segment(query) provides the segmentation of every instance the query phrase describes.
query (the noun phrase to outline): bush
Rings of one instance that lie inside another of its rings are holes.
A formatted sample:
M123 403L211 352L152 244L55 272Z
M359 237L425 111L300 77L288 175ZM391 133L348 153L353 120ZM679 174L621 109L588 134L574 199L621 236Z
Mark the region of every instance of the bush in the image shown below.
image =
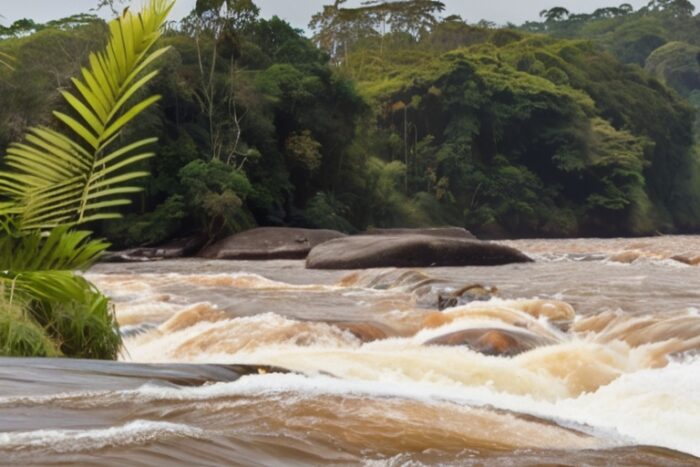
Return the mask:
M336 230L347 233L356 233L357 229L343 216L349 211L348 207L338 201L331 195L322 192L317 194L311 199L303 213L304 220L308 226L315 228Z
M188 164L180 170L179 174L181 183L187 194L186 200L189 212L194 213L200 231L205 233L210 241L214 241L222 236L251 227L254 223L251 217L243 207L243 203L252 190L252 186L244 173L222 162L216 160L208 162L199 159Z
M35 301L30 308L31 312L37 323L43 327L46 333L59 349L61 354L74 358L113 360L117 358L122 341L114 314L108 298L100 293L90 284L86 281L80 279L83 296L81 300L73 300L65 302L53 302Z
M66 300L67 294L59 299L35 298L28 301L14 297L11 303L7 297L15 294L0 293L0 355L16 357L61 357L93 359L116 359L122 342L117 323L108 299L85 280L76 276L71 293L77 293L75 297L80 299Z
M12 357L55 357L61 355L55 343L50 339L45 330L32 319L27 317L25 310L18 306L9 303L4 300L0 305L0 355Z
M186 204L182 195L173 195L151 212L139 215L131 214L122 219L106 223L104 227L104 234L117 246L123 248L142 246L156 245L171 239L181 231L183 222L187 215L186 210Z

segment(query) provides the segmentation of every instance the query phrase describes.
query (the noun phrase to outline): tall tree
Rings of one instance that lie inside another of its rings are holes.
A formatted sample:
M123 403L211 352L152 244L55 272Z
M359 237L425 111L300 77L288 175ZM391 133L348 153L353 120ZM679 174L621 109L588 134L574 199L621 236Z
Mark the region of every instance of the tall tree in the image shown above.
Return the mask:
M194 37L197 51L200 86L195 94L208 121L211 159L231 164L235 163L237 157L241 157L245 160L246 155L238 152L242 129L241 124L246 116L245 110L241 110L236 98L234 89L235 77L237 71L235 62L240 42L240 35L256 22L260 10L252 0L198 0L194 9L184 21L184 29ZM217 71L220 66L225 67L227 73L222 77ZM227 46L228 56L222 56L222 46Z
M554 8L542 10L540 13L540 17L544 18L548 22L553 22L560 21L567 18L570 14L570 11L565 8L561 7L552 7Z
M377 36L381 38L389 32L404 32L418 38L431 30L439 21L437 15L446 9L444 3L436 0L403 0L399 1L371 0L363 3L361 7L353 8L343 8L344 0L336 0L334 4L324 6L322 11L313 16L309 25L311 29L315 31L314 40L320 47L329 53L336 63L347 62L350 50L360 40ZM379 45L383 53L383 41Z

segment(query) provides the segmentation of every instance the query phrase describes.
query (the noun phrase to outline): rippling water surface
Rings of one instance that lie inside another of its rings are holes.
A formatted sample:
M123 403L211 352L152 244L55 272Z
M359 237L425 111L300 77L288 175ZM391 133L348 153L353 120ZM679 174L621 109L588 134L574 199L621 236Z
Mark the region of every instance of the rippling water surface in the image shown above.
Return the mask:
M129 465L147 464L246 465L302 464L365 465L481 464L498 465L562 464L567 465L700 465L700 268L691 265L700 257L700 237L663 237L631 240L527 240L506 242L535 257L536 263L501 267L433 268L419 270L307 271L299 261L231 262L192 260L136 264L97 265L88 276L113 298L126 343L121 363L4 359L0 365L0 462L19 463ZM534 347L512 356L479 353L466 346L427 345L455 333L520 336ZM438 310L438 298L472 283L498 289L494 298Z

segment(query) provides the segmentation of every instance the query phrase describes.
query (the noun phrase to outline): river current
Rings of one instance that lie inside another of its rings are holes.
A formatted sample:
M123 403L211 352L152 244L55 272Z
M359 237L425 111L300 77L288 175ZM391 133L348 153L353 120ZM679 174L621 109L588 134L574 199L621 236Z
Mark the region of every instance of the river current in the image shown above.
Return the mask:
M0 463L68 465L436 465L700 465L700 267L690 265L700 258L700 236L635 239L524 240L504 242L534 257L536 263L494 267L430 268L411 270L309 271L301 261L209 261L193 259L145 263L96 265L86 276L112 298L126 343L120 362L85 362L65 360L0 359ZM430 340L467 330L515 332L541 344L515 356L487 355L462 346L426 345ZM471 284L498 289L491 300L458 303L438 311L438 297Z

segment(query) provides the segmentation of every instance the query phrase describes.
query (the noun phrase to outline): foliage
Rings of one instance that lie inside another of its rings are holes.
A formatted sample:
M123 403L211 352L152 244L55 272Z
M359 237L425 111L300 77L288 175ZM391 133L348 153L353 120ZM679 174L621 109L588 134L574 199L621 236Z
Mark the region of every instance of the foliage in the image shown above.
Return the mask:
M347 0L340 0L331 5L324 6L323 11L315 15L312 19L309 26L315 33L314 40L322 49L326 51L339 63L343 60L347 63L349 52L366 37L380 37L388 31L395 33L405 33L414 37L419 37L426 34L438 21L436 15L446 9L443 2L432 0L412 0L390 1L376 0L365 2L358 8L346 8L342 6Z
M115 246L123 248L138 246L150 246L164 243L184 231L184 221L187 217L187 204L182 196L177 194L168 198L151 212L140 214L129 214L122 220L110 223L105 226L105 233Z
M348 207L343 204L333 197L325 193L318 193L315 197L310 200L305 210L303 216L308 227L335 230L347 233L356 233L356 228L344 217L348 212Z
M28 316L25 307L5 301L6 293L1 293L0 298L0 320L0 355L14 357L55 357L61 355L56 345L49 337L41 326Z
M0 274L0 289L4 292L2 299L7 306L3 316L22 316L20 328L36 337L37 333L31 330L41 330L43 337L36 342L42 343L47 339L55 343L55 351L40 352L39 355L49 356L54 353L79 358L115 358L122 340L116 330L116 323L108 300L83 278L73 273L74 269L83 269L92 264L106 247L105 243L89 239L89 232L69 230L68 226L61 226L45 235L38 231L27 232L20 234L7 233L0 238L0 256L3 262L3 270ZM15 343L25 349L25 344ZM36 338L26 338L32 342Z
M700 90L700 47L683 42L670 42L655 50L646 60L645 69L660 80L680 93L683 97L688 97L695 91Z
M519 235L642 234L688 224L688 205L699 202L700 191L684 181L693 164L690 110L677 97L638 70L626 67L587 42L551 39L507 30L477 35L470 26L455 27L449 22L454 39L440 38L440 42L451 46L463 40L466 45L439 56L424 52L437 46L429 37L417 44L395 45L389 56L376 61L376 42L368 42L344 68L359 80L359 89L374 102L383 145L377 149L387 158L404 160L406 187L397 182L393 188L410 198L430 196L440 206L417 212L419 219L437 211L443 219L453 219L461 211L459 224L490 235L496 231ZM414 210L412 215L405 213L398 225L417 218ZM391 200L400 194L383 193L382 199Z
M149 85L163 100L140 113L135 124L121 130L118 144L129 145L158 135L160 157L135 161L129 170L152 173L123 221L102 221L94 226L119 246L153 245L190 233L214 238L254 225L299 225L357 231L372 226L462 225L485 235L614 235L697 230L700 221L700 165L693 144L693 115L700 106L696 55L698 18L683 0L656 1L637 11L626 3L584 14L555 7L542 12L542 21L500 28L486 21L472 25L455 16L440 19L443 3L429 0L375 1L351 8L346 1L330 2L312 21L313 41L280 18L262 19L252 0L201 0L181 25L172 25L162 40L165 73L153 77ZM14 71L0 70L0 143L4 146L31 125L52 125L43 115L50 106L67 115L74 110L52 89L68 87L77 61L88 62L86 51L104 42L105 27L95 22L69 26L37 25L36 31L0 41L0 51L15 56ZM36 63L49 64L50 71L42 70ZM133 102L145 98L139 91Z
M89 55L90 67L82 70L83 80L73 79L76 92L62 91L69 112L58 111L53 114L62 125L29 128L24 143L12 144L3 160L7 170L0 172L0 223L2 230L0 242L0 346L4 353L12 355L56 356L61 355L79 358L116 358L121 342L117 324L108 299L75 271L89 267L108 246L105 242L90 239L90 232L73 230L75 226L99 219L117 217L110 208L128 203L122 196L134 192L136 188L122 186L125 182L141 177L143 173L127 170L134 164L148 158L150 154L133 152L154 141L146 138L130 144L117 144L125 126L156 101L157 97L146 97L133 102L139 91L158 73L145 71L164 50L151 52L172 5L160 0L154 0L138 15L127 13L110 24L110 40L104 52Z
M168 49L151 50L160 36L160 29L170 9L152 2L152 7L139 16L128 14L110 24L111 42L104 52L90 54L90 67L82 69L83 80L74 79L75 92L61 91L73 114L56 111L53 115L73 132L70 136L48 127L30 127L23 143L15 143L10 146L4 161L12 170L0 173L0 189L12 202L5 208L0 208L0 216L16 216L19 229L30 230L51 228L59 225L74 224L78 225L97 220L120 217L110 209L130 203L125 196L140 190L126 183L148 175L141 171L125 171L135 164L154 155L143 148L156 142L154 138L139 140L126 146L114 144L123 128L158 100L160 96L149 96L129 106L130 100L156 76L157 70L141 73Z
M189 211L197 213L198 220L201 226L200 231L206 234L207 238L213 241L224 235L245 229L251 226L250 218L243 208L244 203L252 188L245 174L219 161L206 162L201 160L196 160L183 167L180 171L180 180L187 193Z
M312 173L316 171L320 168L322 161L321 150L321 144L313 138L309 130L305 130L300 133L293 133L287 140L285 147L294 164Z

